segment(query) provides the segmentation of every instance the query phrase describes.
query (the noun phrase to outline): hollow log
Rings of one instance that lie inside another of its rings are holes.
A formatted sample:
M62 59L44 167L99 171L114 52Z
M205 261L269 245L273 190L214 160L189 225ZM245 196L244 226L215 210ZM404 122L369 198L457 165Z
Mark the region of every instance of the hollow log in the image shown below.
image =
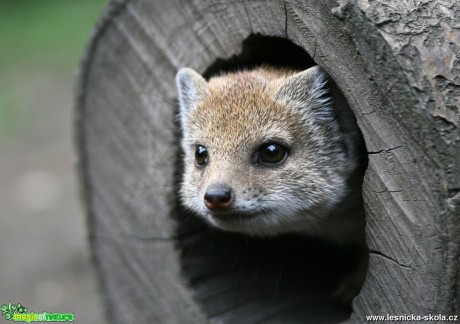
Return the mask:
M365 321L367 315L442 314L446 316L460 314L460 154L459 143L460 103L460 6L458 2L445 0L418 1L286 0L112 0L94 31L81 68L76 107L76 131L82 192L88 216L89 236L109 321L115 323L268 323L291 322L333 323L348 319L357 323ZM259 64L306 67L317 64L324 68L342 91L356 117L366 143L368 163L363 185L369 264L366 280L350 311L338 306L328 298L340 276L339 270L348 266L354 254L339 251L309 238L295 237L260 239L212 231L181 207L177 195L181 172L175 74L179 68L188 66L208 76L227 69Z

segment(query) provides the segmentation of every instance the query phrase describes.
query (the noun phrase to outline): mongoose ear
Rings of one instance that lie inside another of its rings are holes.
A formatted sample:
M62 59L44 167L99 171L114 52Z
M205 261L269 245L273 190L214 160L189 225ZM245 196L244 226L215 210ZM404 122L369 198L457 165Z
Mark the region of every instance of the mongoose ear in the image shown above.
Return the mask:
M318 66L315 66L308 69L288 77L280 86L275 95L275 100L282 100L299 104L303 107L308 107L322 118L326 117L328 118L332 117L331 112L331 102L332 98L329 94L329 90L327 83L328 78L326 72Z
M193 110L197 103L204 101L210 94L208 89L206 80L197 72L190 68L183 68L178 71L176 78L176 82L179 94L180 113L183 117L187 116L189 112Z
M285 79L277 91L275 95L276 99L295 100L301 100L303 101L319 91L324 93L325 84L327 81L327 76L323 69L318 66L315 66L295 74Z

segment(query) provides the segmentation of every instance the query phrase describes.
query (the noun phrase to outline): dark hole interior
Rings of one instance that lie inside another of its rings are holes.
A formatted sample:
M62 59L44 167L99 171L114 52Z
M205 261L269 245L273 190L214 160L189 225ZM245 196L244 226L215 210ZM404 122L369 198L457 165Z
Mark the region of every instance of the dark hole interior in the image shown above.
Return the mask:
M222 72L228 72L241 69L250 69L263 64L280 67L287 67L302 70L316 65L312 58L300 47L284 38L270 37L258 35L251 35L242 43L242 52L227 59L218 59L204 72L204 77L207 78Z
M250 237L246 235L222 232L203 223L197 216L189 214L178 206L178 242L181 253L183 275L194 292L194 296L210 320L228 323L335 323L345 320L350 316L351 308L340 304L331 297L342 277L352 269L358 258L356 250L353 246L336 246L330 243L298 235L289 235L270 238ZM228 59L219 59L207 69L204 77L209 77L218 73L265 64L305 69L316 64L303 49L285 39L252 35L244 41L242 52ZM180 180L180 172L177 181L179 186Z

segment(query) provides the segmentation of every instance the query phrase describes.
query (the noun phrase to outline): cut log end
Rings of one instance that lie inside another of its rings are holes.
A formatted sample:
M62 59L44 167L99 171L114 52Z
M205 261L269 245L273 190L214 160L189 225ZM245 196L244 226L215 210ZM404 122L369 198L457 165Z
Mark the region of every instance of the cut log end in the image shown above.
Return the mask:
M77 106L77 134L83 192L88 213L91 244L111 322L127 323L230 322L263 323L288 322L338 322L351 316L352 322L362 322L369 314L440 313L451 314L457 311L460 252L458 212L459 162L457 127L458 112L449 110L449 99L455 92L455 77L442 69L444 83L431 83L430 51L415 49L426 45L419 33L399 33L416 28L417 10L406 11L404 3L397 7L401 20L382 20L387 13L345 0L336 12L340 19L331 13L336 1L220 1L118 0L112 2L96 30L82 68ZM273 239L259 239L213 231L182 209L177 200L177 185L180 175L175 75L179 68L189 66L208 77L217 73L260 64L305 68L319 63L342 91L357 119L369 152L369 163L364 180L363 194L367 220L366 237L371 252L367 279L351 310L338 307L328 297L339 279L354 262L354 252L338 249L307 238L293 236ZM445 5L442 12L436 11L438 0L428 3L426 8L442 17L444 29L427 26L428 33L447 33L457 5ZM455 61L449 47L445 47L445 60ZM448 116L449 125L440 127L439 116ZM433 108L432 102L441 103L442 115ZM401 47L411 41L411 52ZM412 52L418 58L410 65Z

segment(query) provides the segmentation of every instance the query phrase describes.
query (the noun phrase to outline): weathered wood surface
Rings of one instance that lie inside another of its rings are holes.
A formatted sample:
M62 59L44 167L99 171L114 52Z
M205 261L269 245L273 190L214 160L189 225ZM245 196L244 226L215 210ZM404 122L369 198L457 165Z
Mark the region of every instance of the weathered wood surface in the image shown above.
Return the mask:
M350 315L329 304L326 294L301 274L310 272L309 265L324 262L317 254L295 249L304 242L299 238L269 242L249 241L238 236L216 234L204 229L178 207L176 194L179 165L174 76L179 67L189 66L203 73L214 64L241 52L243 41L253 34L285 38L300 46L332 76L345 95L358 119L369 154L369 163L363 187L367 217L367 237L370 253L368 277L360 294L353 303L352 322L362 322L368 314L458 314L460 310L459 242L460 166L459 156L460 38L460 3L445 0L419 1L340 1L340 6L333 1L256 0L236 1L202 0L118 0L111 3L94 34L82 67L77 107L77 135L83 192L88 212L90 238L110 321L122 323L183 323L228 322L249 323L289 321L335 322ZM317 269L312 272L312 278L322 277L326 282L335 275ZM323 267L340 267L340 257L331 252L336 261ZM262 243L263 248L250 253L245 252ZM246 56L256 55L255 47ZM264 59L259 52L257 62Z

